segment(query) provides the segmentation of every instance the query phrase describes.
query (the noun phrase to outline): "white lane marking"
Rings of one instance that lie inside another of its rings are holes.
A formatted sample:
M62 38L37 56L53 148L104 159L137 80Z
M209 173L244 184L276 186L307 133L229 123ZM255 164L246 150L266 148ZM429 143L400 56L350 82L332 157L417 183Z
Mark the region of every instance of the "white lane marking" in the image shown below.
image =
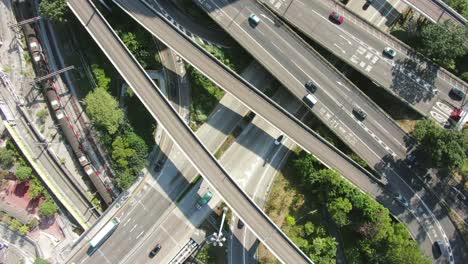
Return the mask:
M130 230L129 233L131 233L138 225L139 224L135 224Z
M334 42L334 46L336 47L344 54L347 52L341 47L335 43Z
M123 224L123 228L125 226L130 222L131 218L130 216L127 221Z
M275 24L273 20L264 14L260 14L260 16L261 16L268 20L273 24Z
M437 102L436 103L436 104L441 110L449 115L452 113L453 109L449 106L439 101Z
M138 236L134 239L138 240L139 237L143 235L145 231L141 231L141 233L137 235Z
M444 123L445 122L447 118L442 115L439 113L434 111L430 111L431 116L435 119L440 123Z
M349 45L352 45L352 42L342 35L340 34L339 36L345 40L346 40Z
M337 84L341 86L347 90L349 93L350 91L350 90L347 86L342 83L338 81L337 80Z

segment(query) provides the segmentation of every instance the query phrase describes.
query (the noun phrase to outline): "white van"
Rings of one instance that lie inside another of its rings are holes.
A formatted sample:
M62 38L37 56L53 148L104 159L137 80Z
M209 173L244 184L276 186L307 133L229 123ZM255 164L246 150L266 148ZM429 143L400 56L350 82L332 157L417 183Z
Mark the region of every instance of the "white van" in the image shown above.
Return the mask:
M308 94L303 98L303 102L310 108L311 108L318 102L317 98L313 95L312 94Z

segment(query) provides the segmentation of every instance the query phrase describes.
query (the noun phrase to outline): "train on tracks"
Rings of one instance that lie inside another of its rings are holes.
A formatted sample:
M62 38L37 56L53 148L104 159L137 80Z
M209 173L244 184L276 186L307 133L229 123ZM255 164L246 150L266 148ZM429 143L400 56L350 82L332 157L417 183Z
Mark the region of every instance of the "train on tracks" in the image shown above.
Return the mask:
M54 85L54 79L50 78L41 82L44 94L55 117L67 141L70 145L79 162L80 165L102 198L104 202L108 205L112 203L113 199L111 190L104 183L98 175L98 171L94 167L89 160L87 155L83 148L83 139L77 131L72 121L62 105L59 91ZM34 24L30 23L21 26L24 34L35 72L38 77L45 76L51 72L46 58L43 52L42 47L37 34L38 30ZM33 17L33 11L30 0L14 0L13 2L19 22Z

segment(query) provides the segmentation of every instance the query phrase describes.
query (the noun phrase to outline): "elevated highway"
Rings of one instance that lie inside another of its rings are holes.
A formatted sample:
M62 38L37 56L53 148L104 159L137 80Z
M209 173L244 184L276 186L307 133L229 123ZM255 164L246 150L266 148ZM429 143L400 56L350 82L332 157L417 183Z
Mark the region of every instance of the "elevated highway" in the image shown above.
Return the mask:
M326 49L396 97L406 102L412 107L423 115L430 116L443 124L449 116L444 112L439 114L437 108L448 108L448 115L452 107L460 107L462 102L456 100L450 96L450 90L454 87L467 91L468 87L466 83L439 66L434 64L400 41L363 20L332 0L258 0L294 27ZM340 26L328 19L331 11L339 12L344 17L344 21ZM396 50L397 54L393 60L381 54L385 47L391 47ZM256 6L253 0L239 0L245 2L250 9ZM441 119L440 114L446 117Z
M332 151L328 148L324 148L323 141L319 138L312 136L314 132L307 128L261 93L198 46L172 26L162 17L152 12L150 5L145 5L145 1L113 0L118 5L152 34L178 53L188 62L204 74L220 87L241 101L249 108L285 134L301 147L315 155L327 165L337 169L340 173L349 179L355 179L354 183L359 186L364 184L360 181L369 175L355 166L353 162L336 150ZM424 189L413 189L410 179L412 174L411 170L399 160L388 162L382 160L390 155L387 151L388 146L383 151L364 153L364 157L369 158L368 162L371 166L380 165L387 163L382 173L392 185L387 187L391 193L400 194L411 200L411 206L418 209L416 213L418 218L430 216L427 228L433 229L434 238L446 237L444 230L452 241L459 245L460 239L453 226L445 213L438 213L436 217L431 210L441 211L437 200ZM380 133L384 133L391 137L393 136L394 123L388 117L383 120L373 120L376 127L380 127ZM244 31L249 25L246 21L249 14L247 10L243 13L238 15L231 25L233 27L241 27ZM343 122L330 118L326 123L333 129L342 126ZM383 114L381 110L372 105L370 111L373 116L376 112L378 117ZM367 122L364 126L361 122L355 122L368 133L373 130L369 128ZM360 141L368 150L371 148L364 143L373 144L370 139ZM391 144L399 144L400 141L393 139L384 139ZM327 107L329 103L335 101L331 98L323 102L323 107ZM352 116L348 111L342 111L339 116ZM298 89L297 79L289 77ZM404 133L399 132L394 134L404 134L400 140L407 142ZM459 247L454 249L457 255L463 250ZM348 91L349 87L345 84L342 91ZM320 80L332 78L328 76L321 76ZM336 85L343 86L338 83L343 79L331 79L337 81ZM344 92L340 96L345 98L350 96ZM350 102L337 107L341 109L345 104L349 108ZM404 148L400 148L399 153L406 153ZM350 100L367 100L354 97ZM371 136L375 142L375 134L372 132ZM386 127L386 122L390 122L390 128ZM225 16L217 11L216 15ZM283 49L290 48L286 44ZM439 221L443 222L443 230ZM278 68L285 67L278 64ZM320 108L316 111L321 114ZM237 21L243 21L239 25ZM333 117L333 111L329 117ZM205 3L213 1L206 0ZM298 70L293 72L298 74Z
M67 0L68 5L108 58L128 84L134 89L135 93L153 116L166 130L168 134L188 158L194 166L223 198L226 203L246 224L282 263L311 263L310 259L298 248L292 242L255 204L230 177L181 119L173 108L154 83L120 40L107 22L95 7L92 2L80 0Z
M441 0L402 0L407 4L433 22L438 23L450 20L454 22L459 24L466 25L468 21L462 15L458 13L453 9Z

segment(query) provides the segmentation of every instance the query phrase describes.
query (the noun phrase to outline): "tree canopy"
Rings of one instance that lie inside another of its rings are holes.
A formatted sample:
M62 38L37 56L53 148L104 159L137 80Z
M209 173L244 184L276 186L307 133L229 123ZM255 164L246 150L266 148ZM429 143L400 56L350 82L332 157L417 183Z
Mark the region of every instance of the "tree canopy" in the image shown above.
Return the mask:
M30 178L31 178L33 170L28 166L19 166L17 169L16 173L16 177L18 180L22 182L27 180Z
M422 147L430 156L432 161L436 166L449 168L450 169L457 169L461 168L467 156L468 150L465 145L466 141L465 137L461 132L453 130L448 130L444 129L431 120L426 119L418 122L412 134L418 140Z
M65 0L42 0L39 6L39 10L42 15L48 19L59 22L63 22L67 21L66 16L68 12L68 8Z
M111 95L102 87L98 87L98 88L91 92L86 96L84 100L86 105L87 112L91 119L99 126L104 128L111 135L115 134L124 120L124 113L119 107L117 100Z
M117 182L119 187L126 189L134 182L135 176L146 164L148 153L148 148L143 139L133 132L128 132L123 135L117 136L112 144L112 159L116 167L118 177Z
M335 223L339 226L343 226L349 224L348 214L352 209L352 205L350 201L346 198L338 197L330 202L328 205L328 209Z
M106 75L105 71L96 64L93 64L91 65L92 71L97 80L97 86L106 90L108 90L111 82L111 79Z
M310 196L309 200L326 205L335 223L343 228L341 229L354 236L353 246L345 249L346 260L350 263L407 263L410 259L412 263L427 264L431 262L423 255L415 241L412 240L404 225L393 221L388 210L376 201L344 179L338 172L328 169L323 169L311 155L301 155L292 162L296 174L306 196ZM330 261L335 261L336 243L333 238L325 236L310 223L288 227L293 222L287 219L288 226L287 231L293 241L298 242L300 247L315 261L322 263L335 263ZM301 239L293 239L298 235Z
M468 1L464 0L449 0L447 1L450 6L451 6L460 13L466 18L468 18Z
M6 148L0 148L0 166L4 168L10 168L13 164L15 160L15 152Z
M431 23L423 27L421 34L422 42L422 46L421 51L441 65L445 67L453 67L455 58L456 59L463 56L468 53L468 47L464 44L468 38L468 27L454 24L450 21L446 21L442 24L438 23Z
M29 184L28 195L31 197L29 198L35 199L39 197L45 192L45 188L42 184L38 177L34 177L30 180Z
M39 207L39 210L40 214L46 217L52 216L53 215L58 211L58 207L57 206L51 199L47 199L46 201L42 203Z

